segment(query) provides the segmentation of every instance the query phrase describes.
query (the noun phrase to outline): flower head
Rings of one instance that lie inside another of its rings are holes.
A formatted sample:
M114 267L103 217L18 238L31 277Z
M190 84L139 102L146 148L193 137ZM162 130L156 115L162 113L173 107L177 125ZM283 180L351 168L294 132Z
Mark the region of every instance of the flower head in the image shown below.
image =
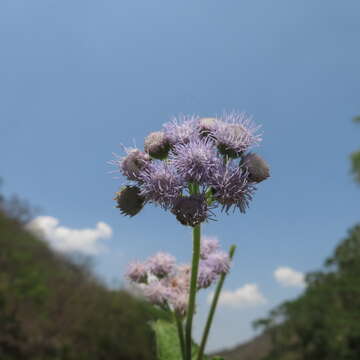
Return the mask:
M170 280L170 286L174 289L179 292L188 292L190 287L190 277L191 269L190 265L178 265L176 268L175 274Z
M179 143L174 146L173 150L170 154L170 159L172 163L177 170L180 176L187 182L194 182L201 184L208 182L211 175L215 170L221 160L216 153L216 149L213 145L212 142L198 138L192 138L187 144Z
M200 136L201 137L206 137L213 138L213 133L215 129L217 120L216 118L200 118L198 122L198 128Z
M230 268L230 259L227 253L226 253L222 251L215 251L208 256L206 260L204 260L204 264L213 270L216 274L220 275L228 272Z
M183 181L177 173L175 168L171 163L163 162L157 162L153 161L139 176L141 183L141 194L145 197L146 201L157 203L166 209L172 205L175 198L181 194L183 186Z
M265 160L261 157L258 155L254 153L249 153L243 157L241 164L247 169L249 175L248 176L249 181L258 183L266 179L270 176L270 172L269 167Z
M179 143L185 144L189 142L191 138L197 135L196 128L198 117L194 116L181 115L177 118L175 118L170 122L164 124L164 130L167 137L171 145L175 145Z
M147 168L151 160L149 155L143 152L138 149L126 149L128 155L120 159L120 168L124 176L131 180L135 181L139 181L139 176L142 171Z
M162 160L166 158L170 149L170 145L169 141L167 137L163 131L159 131L157 132L153 132L148 135L145 139L144 145L144 149L151 157Z
M204 289L209 287L217 280L218 276L218 275L214 270L214 269L209 266L206 262L200 262L198 276L197 281L197 285L199 289Z
M213 238L205 237L201 240L201 246L200 255L202 259L207 259L209 255L216 251L219 247L219 243L217 239Z
M114 199L117 203L117 208L119 208L122 214L127 215L131 217L139 213L142 209L144 205L144 201L145 201L144 197L140 195L140 189L136 186L127 186L117 192Z
M206 201L203 195L193 195L189 196L180 196L174 201L174 205L171 211L175 215L177 219L181 224L191 226L193 227L208 219L209 216L208 211L208 206Z
M175 292L172 292L169 301L173 308L176 313L181 316L185 316L187 311L188 305L189 296L187 292L183 292L179 293Z
M216 139L219 152L229 157L234 158L241 156L242 153L250 147L257 144L261 141L261 136L256 134L259 128L252 123L251 119L242 114L232 112L234 113L225 114L223 118L216 122L213 132L214 136Z
M165 286L162 281L156 280L155 280L146 285L144 285L143 290L144 294L152 304L162 306L164 306L172 295L171 293L171 289Z
M133 262L129 264L128 269L126 273L126 277L130 279L132 281L136 283L146 283L148 278L147 273L147 268L146 264L139 262Z
M148 271L152 273L154 275L159 278L162 278L170 275L174 269L176 260L172 255L166 253L160 252L148 259L147 263Z
M214 174L211 186L212 186L214 197L222 206L227 213L231 207L238 208L243 213L245 212L252 198L252 195L255 190L254 184L248 182L247 177L247 172L243 167L235 166L231 161L226 164L218 168L217 172Z

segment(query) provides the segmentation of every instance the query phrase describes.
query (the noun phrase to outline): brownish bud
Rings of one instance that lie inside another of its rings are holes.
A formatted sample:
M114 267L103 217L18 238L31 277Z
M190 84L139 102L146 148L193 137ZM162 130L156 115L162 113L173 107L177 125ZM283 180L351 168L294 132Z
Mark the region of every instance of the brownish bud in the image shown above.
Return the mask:
M194 195L190 196L185 196L177 198L172 209L172 213L177 216L176 217L181 224L191 226L193 227L203 222L208 219L208 208L207 203L204 196L198 195Z
M156 132L153 132L148 135L145 139L144 145L144 149L151 157L162 160L166 158L167 158L170 148L170 144L164 132L160 131Z
M268 165L264 159L258 155L254 153L249 153L242 158L241 165L242 165L246 167L249 173L248 177L249 181L258 183L266 179L270 176L270 170Z
M139 213L142 209L145 201L144 197L140 195L140 189L136 186L127 186L117 192L114 199L117 203L116 207L120 209L120 211L123 215L127 215L131 217Z

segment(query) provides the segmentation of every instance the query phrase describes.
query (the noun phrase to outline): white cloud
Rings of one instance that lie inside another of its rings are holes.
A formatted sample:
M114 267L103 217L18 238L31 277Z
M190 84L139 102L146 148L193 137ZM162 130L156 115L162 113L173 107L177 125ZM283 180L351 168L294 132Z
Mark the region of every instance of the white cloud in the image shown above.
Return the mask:
M27 228L31 231L41 236L49 243L52 248L62 252L80 252L87 255L93 255L97 254L105 249L103 245L99 243L100 240L108 238L112 236L112 230L110 226L103 222L98 222L95 228L74 229L59 225L59 220L50 216L39 216L27 224Z
M274 276L277 282L286 287L301 287L305 286L304 274L293 269L289 267L278 267L274 272Z
M244 286L237 289L233 291L222 291L219 300L219 305L234 307L245 307L261 305L267 303L267 299L265 297L261 292L256 284L245 284ZM208 297L208 303L211 303L214 294L212 292Z

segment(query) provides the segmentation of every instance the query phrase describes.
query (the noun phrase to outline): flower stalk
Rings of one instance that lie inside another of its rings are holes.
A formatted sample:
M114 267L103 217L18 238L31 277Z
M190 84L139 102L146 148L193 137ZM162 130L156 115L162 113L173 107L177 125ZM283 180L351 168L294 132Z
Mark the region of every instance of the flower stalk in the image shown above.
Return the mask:
M200 259L201 239L201 225L199 224L193 227L193 251L191 273L189 300L186 323L185 334L185 360L191 360L192 348L192 323L195 310L197 287L197 282L199 266ZM199 188L198 184L192 183L190 189L191 195L195 195L199 193Z
M180 346L181 352L182 360L185 360L185 342L183 324L182 319L179 315L175 313L175 319L178 332Z
M220 278L217 285L212 301L211 305L206 324L204 330L199 349L197 360L203 360L204 352L210 330L216 309L221 291L226 277L227 273L223 273ZM233 257L236 249L236 245L232 245L229 252L229 257L231 261Z

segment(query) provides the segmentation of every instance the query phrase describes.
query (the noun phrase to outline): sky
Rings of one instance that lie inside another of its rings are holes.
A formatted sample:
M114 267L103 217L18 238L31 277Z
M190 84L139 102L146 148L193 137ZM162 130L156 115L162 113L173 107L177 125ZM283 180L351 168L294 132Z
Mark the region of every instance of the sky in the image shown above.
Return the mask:
M209 350L233 346L255 335L251 323L285 300L291 299L302 293L304 273L319 269L349 228L359 220L359 190L349 175L349 154L359 147L360 128L350 120L360 112L360 50L358 43L360 36L360 1L287 1L229 0L220 2L214 0L184 1L1 0L0 7L0 175L4 180L3 193L17 193L39 209L36 225L42 228L51 246L65 252L79 251L93 257L96 272L110 284L126 286L123 276L127 263L134 259L144 259L159 251L166 251L176 256L180 262L189 262L191 254L191 230L179 224L172 215L149 205L135 218L122 217L114 206L113 195L123 183L110 164L114 153L123 154L121 145L142 147L144 137L178 114L196 114L206 117L233 110L246 111L262 127L263 141L258 151L271 166L271 178L261 184L247 214L218 214L218 221L205 224L203 234L218 238L224 250L236 243L237 251L231 273L227 279L209 343ZM208 307L211 290L200 295L195 334L198 340Z

